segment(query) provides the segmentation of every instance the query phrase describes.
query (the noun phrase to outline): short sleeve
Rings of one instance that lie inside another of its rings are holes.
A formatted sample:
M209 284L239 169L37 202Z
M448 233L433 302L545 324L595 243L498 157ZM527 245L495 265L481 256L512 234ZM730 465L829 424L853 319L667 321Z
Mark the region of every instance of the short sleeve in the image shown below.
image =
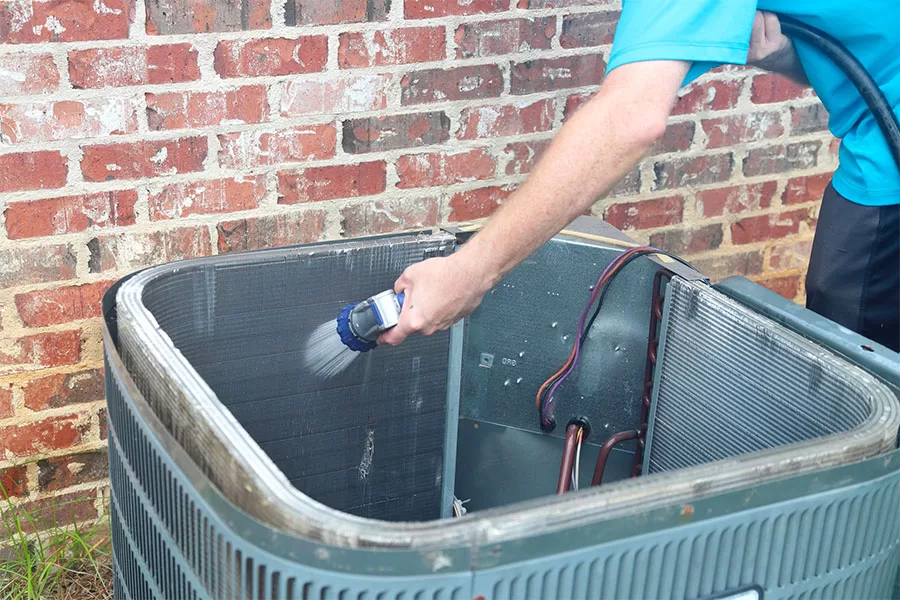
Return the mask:
M745 64L758 0L623 0L623 8L616 32L607 72L627 63L656 60L679 60L693 63L684 83L688 83L709 69L722 64Z

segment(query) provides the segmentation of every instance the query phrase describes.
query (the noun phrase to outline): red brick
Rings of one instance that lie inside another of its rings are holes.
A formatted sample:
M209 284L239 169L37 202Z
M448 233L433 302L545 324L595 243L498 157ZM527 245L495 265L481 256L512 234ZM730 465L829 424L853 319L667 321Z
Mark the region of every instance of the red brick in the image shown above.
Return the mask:
M730 179L733 168L733 157L730 152L721 154L682 158L677 157L654 163L654 171L655 175L654 190L671 189L689 186L719 183Z
M327 36L322 35L304 36L297 39L277 38L220 41L214 52L214 64L216 72L223 78L270 76L280 76L324 71L327 62L328 48Z
M159 35L222 32L229 32L245 30L267 29L271 27L270 0L244 0L240 2L223 2L219 0L146 0L146 32L150 35Z
M743 87L743 80L725 81L714 81L702 83L694 83L686 88L684 93L680 95L673 108L672 115L681 115L702 112L728 110L736 107Z
M404 0L405 18L410 19L432 18L448 16L461 16L506 11L509 7L508 0Z
M521 105L489 106L466 108L461 113L459 131L456 136L460 139L474 139L478 138L515 136L552 130L554 115L554 106L551 98Z
M707 148L718 148L779 137L785 132L781 124L780 114L776 112L760 112L742 115L737 115L703 120L701 124L708 138Z
M779 213L745 218L731 225L732 242L737 245L778 239L799 233L801 223L812 223L808 208Z
M95 500L93 491L77 491L66 494L43 498L27 502L16 508L29 516L19 518L23 533L27 534L70 526L76 523L95 522L98 516L97 510L94 504ZM0 535L3 535L4 524L0 524ZM12 537L15 532L11 532L5 537Z
M133 225L135 221L134 207L138 194L133 190L114 191L10 203L5 211L6 227L10 239L17 239L71 233L108 227Z
M367 196L382 193L386 188L386 163L381 161L356 164L308 168L298 171L282 171L278 173L279 204L292 204Z
M769 268L774 271L783 271L795 269L804 269L807 267L811 251L812 244L812 240L807 240L803 241L793 241L775 246L771 250L769 261Z
M457 44L457 58L471 58L495 56L550 49L552 39L556 30L556 17L541 17L526 19L512 19L493 21L467 23L459 26L454 34Z
M782 198L783 204L795 204L813 201L820 201L824 194L825 190L831 181L833 176L832 172L820 174L793 178L788 180Z
M618 10L608 12L596 12L565 15L563 22L560 43L563 48L577 48L604 45L608 45L612 43L617 24L620 16Z
M679 196L674 196L640 201L614 204L607 207L604 213L604 219L618 229L625 230L645 229L677 224L682 222L684 207L684 199Z
M759 104L778 102L802 98L807 95L809 88L794 83L788 79L780 75L769 73L757 75L753 78L751 88L751 102Z
M128 38L128 27L134 18L134 0L30 0L7 2L0 6L0 43L7 44L50 42L69 42Z
M21 320L26 327L41 327L101 316L101 298L113 283L111 280L87 284L27 292L15 295L15 301Z
M108 477L108 457L106 449L53 458L38 461L39 474L38 487L43 492L56 492L77 485L101 480Z
M55 91L59 88L60 74L51 54L8 54L0 57L0 70L4 75L0 80L0 96L9 96L48 93Z
M338 79L328 78L287 82L283 85L282 94L281 115L287 117L301 116L312 114L341 114L386 109L388 90L392 81L392 75L367 74Z
M0 251L0 289L4 288L66 280L75 278L76 257L72 247L66 244L14 247Z
M137 113L138 105L135 99L119 98L100 98L81 101L57 101L0 105L0 130L4 143L35 143L101 137L134 133L138 127Z
M269 112L266 86L243 86L237 89L211 92L180 92L157 94L146 94L148 124L152 131L216 126L224 124L245 124L260 123L267 120Z
M352 154L425 146L445 142L449 137L450 120L443 111L344 120L343 125L343 140L342 145L345 152Z
M13 397L13 393L11 389L0 388L0 419L5 419L13 416L14 412L12 403Z
M792 135L799 135L823 131L828 129L829 114L822 104L814 104L813 105L797 107L791 107L791 131Z
M841 139L837 138L834 138L830 141L828 150L830 156L833 160L838 161L841 144Z
M751 276L762 272L764 262L762 249L749 252L743 252L702 259L696 259L691 261L698 271L714 280L720 280L734 275Z
M83 403L99 401L104 399L104 378L102 369L92 369L85 371L56 374L29 381L23 388L25 399L25 406L34 411L40 411Z
M29 492L28 485L27 466L21 465L0 470L0 502L5 502L7 498L23 497L27 496Z
M100 427L100 436L101 440L106 440L108 437L108 427L107 412L105 408L98 409L98 416Z
M777 181L735 186L699 191L697 194L696 213L699 219L721 216L727 213L734 214L747 210L757 210L769 207L776 191Z
M650 150L650 155L684 151L688 150L691 146L693 141L696 125L693 121L684 121L686 122L673 123L669 124L663 137L653 144Z
M561 8L585 6L612 7L617 4L622 4L616 0L518 0L517 4L519 9L532 9Z
M14 153L0 155L0 193L31 190L57 188L63 187L66 183L68 171L67 160L57 151L40 151L38 152Z
M798 296L800 288L801 276L797 274L777 277L769 277L756 280L757 283L786 298L792 300Z
M81 330L47 333L23 337L15 340L8 340L0 344L0 365L22 365L57 366L77 363L81 356Z
M663 249L676 254L690 254L713 250L721 246L724 234L722 224L713 224L700 227L675 229L651 235L649 241L651 246Z
M116 144L83 146L83 157L81 167L84 179L92 182L135 179L201 171L207 154L207 140L203 137L190 137L174 140L164 140Z
M436 225L438 218L438 201L434 197L412 201L404 199L381 199L349 205L341 209L341 219L342 235L346 237L381 234Z
M535 140L537 141L517 142L508 144L504 149L504 153L511 156L505 171L507 175L518 175L530 173L540 158L542 154L550 144L552 140Z
M511 67L511 94L528 94L582 86L599 85L603 79L606 65L601 54L590 54L551 59L539 59L513 63Z
M159 220L176 219L196 214L204 214L232 212L257 208L266 191L265 177L261 176L244 177L169 184L164 187L161 192L151 194L148 201L151 220Z
M69 51L68 57L70 81L76 89L175 83L198 80L200 76L198 61L198 51L189 43L144 47L116 47Z
M251 131L223 134L218 137L221 148L219 155L220 165L225 168L242 169L273 165L286 162L297 162L329 158L335 156L336 142L336 131L334 123L302 126L271 132Z
M444 60L446 56L446 40L444 26L433 27L410 27L398 29L363 32L346 32L339 34L338 63L342 69L414 63Z
M218 249L220 253L258 249L314 242L321 239L324 229L325 212L320 210L309 210L307 211L273 215L223 222L218 225Z
M285 21L288 26L301 25L325 25L345 23L370 22L386 20L390 8L391 0L287 0L285 4Z
M445 69L432 69L415 71L405 74L401 80L401 105L411 105L447 101L480 99L499 96L503 88L503 77L498 65L478 65Z
M451 211L449 221L466 221L486 217L493 213L506 198L517 188L514 184L504 186L494 186L456 193L450 198L449 205Z
M815 141L813 142L803 142L752 149L748 153L743 162L743 174L748 177L811 168L817 165L817 153L823 142Z
M399 179L398 188L410 188L440 186L469 181L493 178L496 168L496 161L489 151L483 148L477 149L452 152L439 152L407 155L397 158L397 168Z
M131 270L191 258L210 255L212 251L208 227L203 226L183 228L145 233L125 233L94 238L87 243L89 254L89 272L96 273L114 270Z

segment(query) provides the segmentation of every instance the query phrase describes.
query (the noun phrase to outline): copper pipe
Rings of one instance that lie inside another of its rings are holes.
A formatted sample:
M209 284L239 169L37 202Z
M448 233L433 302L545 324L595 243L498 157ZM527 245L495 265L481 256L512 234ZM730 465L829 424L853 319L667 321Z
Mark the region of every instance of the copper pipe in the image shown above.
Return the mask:
M610 453L615 446L622 442L638 438L640 435L639 431L628 431L615 434L608 439L601 447L598 457L593 476L591 485L596 486L600 484L603 476L608 458Z
M557 495L565 494L569 489L570 481L572 474L577 443L577 434L580 427L574 423L567 427L559 478L557 488Z

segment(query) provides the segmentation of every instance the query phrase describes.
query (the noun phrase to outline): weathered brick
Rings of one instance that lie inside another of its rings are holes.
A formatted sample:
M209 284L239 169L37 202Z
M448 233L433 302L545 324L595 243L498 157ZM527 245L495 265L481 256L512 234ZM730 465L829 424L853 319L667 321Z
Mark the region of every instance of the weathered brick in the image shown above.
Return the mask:
M724 234L722 224L711 224L706 226L674 229L650 235L649 243L651 246L663 249L676 254L690 254L713 250L721 246Z
M247 124L260 123L267 120L269 112L266 88L263 84L213 92L179 92L158 94L146 93L148 125L152 131L216 126L224 124Z
M108 227L133 225L135 221L134 207L137 199L136 190L119 190L114 191L10 203L5 211L7 233L10 239L17 239L71 233Z
M101 298L113 283L111 280L93 283L27 292L15 295L15 302L20 317L25 327L41 327L101 316Z
M511 105L473 107L463 109L460 119L460 127L456 137L463 140L489 137L499 137L514 136L548 131L553 127L554 111L553 100L546 99L531 103Z
M333 123L301 126L277 131L249 131L225 134L219 136L220 147L219 162L222 167L233 169L245 169L273 165L286 162L297 162L329 158L335 155L336 143L336 129Z
M106 408L102 408L98 410L98 416L100 427L100 436L101 440L106 440L108 437L108 426L107 413Z
M770 207L777 188L777 181L766 182L705 190L697 192L696 213L699 219L721 216L725 214L736 214L746 210L757 210Z
M339 37L338 62L341 69L393 65L444 60L446 56L446 40L444 26L410 27L387 30L360 32L342 32Z
M397 161L397 169L399 177L398 188L411 188L450 185L456 183L493 178L497 162L487 149L479 148L472 150L426 153L401 156Z
M108 457L106 449L47 459L38 461L39 476L38 481L39 489L44 492L50 492L59 491L77 485L97 481L108 477Z
M67 160L57 151L39 151L37 152L13 153L0 155L0 193L31 190L57 188L63 187L66 183L68 172Z
M673 108L672 115L681 115L712 111L730 110L736 107L740 96L743 85L743 80L723 81L714 80L703 83L694 83L684 89L679 96Z
M535 9L558 8L577 7L584 6L607 7L611 8L617 5L621 5L621 0L518 0L518 8L523 9Z
M203 256L211 254L210 230L204 226L196 226L145 233L125 233L94 238L87 243L90 256L88 265L90 273L97 273L115 270L131 270L154 265Z
M101 137L134 133L138 128L137 110L138 102L131 98L99 98L80 101L54 101L0 105L0 140L6 143L35 143Z
M282 116L289 117L313 114L344 114L385 109L387 105L387 92L392 80L392 75L367 74L337 79L330 78L284 82L282 91L281 112Z
M779 239L799 233L801 224L805 223L810 224L812 220L808 209L800 209L780 213L748 217L743 219L731 225L732 242L737 245Z
M94 522L98 516L93 492L76 491L66 494L42 498L26 502L14 509L28 515L28 518L23 517L18 520L25 534L70 526L75 523ZM0 534L10 538L14 532L3 532L7 524L0 524Z
M75 330L52 333L45 333L4 341L0 346L0 371L3 365L33 365L50 367L77 363L81 356L81 330Z
M812 240L803 240L801 241L792 241L774 246L771 250L769 260L769 268L773 271L784 271L796 269L804 269L807 267L812 247Z
M751 88L751 102L760 104L778 102L801 98L807 95L809 88L794 83L785 77L775 74L766 73L755 76L752 81Z
M816 132L826 131L828 127L829 115L824 106L820 104L814 104L809 106L791 107L791 133L794 135L799 135Z
M382 193L386 188L386 164L383 160L352 165L343 165L305 168L299 171L282 171L278 173L279 204L292 204L367 196Z
M71 246L66 244L56 244L37 246L15 247L0 251L0 289L11 287L67 280L75 277L76 256Z
M232 212L257 208L266 191L265 177L258 175L234 178L209 180L194 182L175 183L167 185L158 193L151 193L148 201L151 220L178 219L189 215Z
M23 497L27 496L29 492L28 485L27 466L21 465L0 470L0 502L5 502L9 498Z
M12 401L13 401L13 394L12 389L0 388L0 419L5 419L13 416L14 412Z
M0 73L4 73L0 80L0 96L9 96L48 93L56 91L59 87L60 75L53 58L50 53L44 54L9 54L0 56Z
M64 373L51 375L30 381L24 386L25 406L31 410L40 411L83 403L99 401L104 399L104 378L102 369L91 369L72 373Z
M214 52L214 64L216 72L224 78L290 75L324 71L327 62L328 48L327 36L322 35L300 37L299 39L273 38L242 40L225 40L219 42Z
M450 120L443 111L437 111L347 120L343 122L343 148L346 153L355 154L429 145L444 142L449 138Z
M512 19L466 23L458 27L455 33L457 45L457 58L471 58L495 56L550 49L552 39L556 30L556 20L553 16L527 19Z
M832 179L833 173L825 173L821 174L791 178L788 181L782 196L782 203L788 205L821 200L825 191Z
M745 176L755 176L811 168L817 166L817 153L822 144L819 140L812 142L803 142L752 149L748 153L743 162L743 172Z
M550 59L539 59L513 63L511 67L511 94L528 94L567 88L601 84L605 72L606 64L601 54L590 54Z
M321 239L324 229L325 212L321 210L308 210L303 212L269 215L224 222L218 224L218 249L220 253L258 249L313 242Z
M0 43L7 44L50 42L69 42L128 38L128 26L134 19L134 0L30 0L6 1L0 7Z
M698 271L714 280L718 280L735 275L749 276L761 273L764 265L763 250L755 250L755 251L735 253L700 259L693 260L692 263Z
M184 34L266 29L271 28L271 12L270 0L243 0L239 2L222 2L218 0L146 0L146 32L150 35Z
M640 167L637 167L630 172L615 185L608 195L610 197L614 197L631 195L635 195L639 193L641 189L641 178Z
M146 47L114 47L69 51L68 58L70 79L74 88L93 88L175 83L198 80L200 76L198 61L198 51L189 43L158 45Z
M373 22L386 20L390 8L391 0L285 0L285 21L288 26L303 25L326 25L344 23Z
M434 198L426 198L413 201L393 198L368 201L349 205L341 209L341 221L342 235L346 237L381 234L402 230L433 226L437 224L438 216L438 201Z
M509 0L404 0L404 14L407 19L431 18L449 16L464 16L477 14L501 12L509 8Z
M696 125L693 121L686 121L682 122L674 123L669 124L663 137L653 144L650 149L650 154L652 155L675 152L686 151L691 147L693 141Z
M757 279L756 282L783 297L792 300L798 296L801 282L801 277L798 273L784 276L768 277Z
M769 139L781 136L784 132L779 112L760 112L741 115L736 115L710 119L704 119L701 124L708 138L707 143L707 148L718 148Z
M684 207L684 199L680 196L667 197L633 202L618 203L608 206L604 212L604 219L618 229L625 230L645 229L673 225L682 222Z
M612 43L619 17L619 11L579 13L564 16L560 39L560 43L563 48L575 48L607 45Z
M447 101L480 99L499 96L503 88L503 77L498 65L478 65L445 69L440 68L415 71L405 74L401 80L401 105L411 105Z
M135 179L201 171L208 151L206 138L197 136L171 140L148 141L118 144L92 145L83 147L83 158L81 162L82 173L85 180L97 182L102 181Z
M682 158L676 157L654 163L655 182L653 187L657 190L678 188L696 185L702 185L722 182L730 179L733 168L733 157L730 152L721 154Z
M508 144L504 149L504 153L511 156L505 171L507 175L518 175L530 173L540 158L542 154L550 144L552 140L535 140L537 141L517 142Z
M466 221L486 217L492 214L517 187L516 185L506 185L504 186L493 186L456 193L449 199L449 206L451 210L449 221Z

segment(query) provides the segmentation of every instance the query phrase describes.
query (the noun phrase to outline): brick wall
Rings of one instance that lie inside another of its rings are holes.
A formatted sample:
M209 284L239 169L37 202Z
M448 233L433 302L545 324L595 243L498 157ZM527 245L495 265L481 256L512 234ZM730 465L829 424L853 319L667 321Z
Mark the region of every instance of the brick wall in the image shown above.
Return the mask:
M0 465L7 490L22 501L45 503L54 495L76 500L79 514L89 514L103 503L105 427L99 313L99 297L116 278L147 265L202 255L376 233L486 216L523 180L554 133L601 82L617 17L615 0L5 0L0 6ZM824 130L826 115L813 96L778 77L726 67L684 91L667 134L646 161L593 210L636 237L691 257L709 275L744 274L798 300L820 194L835 163L836 146Z

